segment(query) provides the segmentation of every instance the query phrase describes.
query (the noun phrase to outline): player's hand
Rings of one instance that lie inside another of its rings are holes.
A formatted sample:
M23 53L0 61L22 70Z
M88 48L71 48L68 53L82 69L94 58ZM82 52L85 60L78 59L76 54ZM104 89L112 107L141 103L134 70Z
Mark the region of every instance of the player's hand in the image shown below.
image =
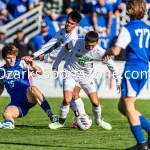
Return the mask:
M20 58L26 62L26 64L27 64L31 66L33 66L33 57L29 56L23 56L25 57Z
M104 57L103 55L102 60L102 61L104 64L108 64L107 63L111 58L111 57L107 55ZM105 54L104 53L104 55L105 55Z
M25 61L30 60L31 60L35 59L31 56L25 56L21 58L21 59Z
M121 89L120 85L118 85L116 86L118 93L120 93Z
M44 54L43 54L39 56L39 60L42 61L44 60Z
M100 29L98 27L94 27L94 31L98 33L100 32Z
M110 28L106 28L106 35L109 36L110 34Z
M58 69L56 68L52 68L52 70L58 72Z

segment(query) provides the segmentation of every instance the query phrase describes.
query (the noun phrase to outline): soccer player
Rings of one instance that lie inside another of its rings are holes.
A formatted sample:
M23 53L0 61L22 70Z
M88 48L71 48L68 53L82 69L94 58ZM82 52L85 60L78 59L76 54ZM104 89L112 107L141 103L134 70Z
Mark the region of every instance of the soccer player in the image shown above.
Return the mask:
M18 118L26 116L29 110L33 107L38 103L48 116L52 122L54 122L58 120L57 116L53 114L49 104L43 95L36 86L30 86L29 79L29 71L32 72L42 75L42 69L34 64L33 61L26 60L26 63L24 60L16 59L16 58L18 54L18 50L15 46L11 45L6 45L2 50L2 56L6 63L6 64L1 67L0 68L0 96L3 92L4 88L4 85L6 89L10 96L11 100L10 104L8 104L3 113L3 116L5 120L2 127L3 128L13 129L15 127L14 124L14 118ZM31 65L26 65L29 64Z
M43 58L45 63L49 63L53 61L57 56L63 45L64 45L70 42L71 40L74 44L78 38L77 31L76 32L76 27L77 27L79 22L80 22L82 18L80 14L77 10L73 10L72 12L68 14L66 23L65 24L65 28L60 29L53 38L42 47L42 49L34 53L33 56L35 58L39 56L40 56L40 59L43 60ZM76 116L80 114L85 114L84 104L82 100L79 95L80 89L81 89L79 85L76 85L74 89L73 96L70 107L72 108ZM50 52L49 53L49 49L53 47L57 43L61 44L60 45L59 47L55 49ZM64 57L64 58L66 61L70 54L69 50ZM28 56L26 56L21 59L29 58L27 59L33 59ZM45 55L41 55L41 54L46 53ZM75 124L72 126L76 127Z
M65 120L69 111L69 105L72 98L73 90L75 86L75 83L78 82L83 90L85 91L89 98L92 104L92 110L94 114L96 124L107 130L111 130L112 128L110 124L105 122L101 119L101 107L98 98L98 96L95 84L93 78L91 74L93 71L93 64L92 60L102 60L102 57L105 52L105 50L103 49L97 44L99 37L97 33L93 31L91 31L86 34L85 39L78 39L76 43L71 42L65 45L60 52L57 57L53 65L53 70L56 71L58 70L58 66L60 62L63 57L67 52L67 51L72 50L70 57L67 61L64 66L65 73L65 77L63 81L64 100L63 101L60 108L60 115L59 122L56 122L49 125L50 129L55 129L60 128L64 126ZM119 86L116 66L115 65L113 61L109 58L108 57L108 61L106 58L105 62L112 73L114 73L117 83L117 88L119 91Z
M128 150L148 150L148 145L150 148L150 122L137 110L136 109L134 105L134 101L137 95L138 95L145 84L147 80L149 61L150 43L150 27L144 23L141 19L143 18L146 13L146 5L144 1L145 0L131 0L127 1L127 10L131 19L131 21L123 27L120 33L116 43L114 47L112 49L108 50L104 56L108 55L112 55L116 56L120 53L121 49L121 48L126 49L127 58L123 74L122 73L121 93L121 97L118 106L119 111L124 115L126 116L129 122L131 131L136 139L137 143L136 145L130 148L125 149ZM146 140L142 131L142 127L148 134L148 140L146 143Z

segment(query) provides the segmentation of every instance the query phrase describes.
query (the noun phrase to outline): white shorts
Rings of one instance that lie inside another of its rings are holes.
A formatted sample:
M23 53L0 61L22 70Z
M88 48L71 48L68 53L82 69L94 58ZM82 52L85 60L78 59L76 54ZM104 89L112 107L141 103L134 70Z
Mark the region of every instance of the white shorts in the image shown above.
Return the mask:
M89 78L89 79L85 81L79 81L81 82L74 81L76 80L71 77L68 78L65 78L63 81L63 91L72 91L73 93L73 89L74 91L75 86L79 86L80 87L84 90L87 95L94 92L97 92L95 83L93 79L94 78Z

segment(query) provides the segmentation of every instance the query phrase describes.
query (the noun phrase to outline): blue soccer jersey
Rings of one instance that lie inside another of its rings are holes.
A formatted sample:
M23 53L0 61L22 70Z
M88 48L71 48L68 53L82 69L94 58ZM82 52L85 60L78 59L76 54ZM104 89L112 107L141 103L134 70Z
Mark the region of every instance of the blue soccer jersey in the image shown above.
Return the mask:
M1 80L4 84L7 91L10 95L12 98L14 95L18 95L20 90L24 90L23 91L27 89L30 85L28 77L28 65L22 60L18 59L17 61L16 59L15 65L13 67L9 67L9 69L6 65L6 63L4 66L0 67L0 78ZM20 101L22 101L21 98Z
M134 20L124 26L121 31L119 35L118 39L115 45L120 47L126 50L127 58L124 71L122 78L123 78L122 81L121 88L122 86L122 96L137 96L140 92L147 80L147 73L144 73L148 71L149 56L150 46L150 27L140 20Z

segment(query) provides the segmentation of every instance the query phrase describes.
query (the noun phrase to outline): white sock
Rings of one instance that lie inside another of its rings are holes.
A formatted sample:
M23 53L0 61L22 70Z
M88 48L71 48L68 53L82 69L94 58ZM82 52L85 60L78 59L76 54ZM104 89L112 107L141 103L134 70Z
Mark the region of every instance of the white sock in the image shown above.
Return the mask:
M77 107L73 99L72 99L70 103L70 107L74 112L77 111Z
M94 116L96 124L99 124L101 119L100 120L101 116L101 106L100 105L97 107L92 106L92 109Z
M84 106L84 104L81 98L79 98L75 100L74 101L77 107L78 111L80 115L86 114Z
M69 112L69 109L70 105L65 106L62 104L61 103L60 110L60 118L61 118L65 119L67 116Z

